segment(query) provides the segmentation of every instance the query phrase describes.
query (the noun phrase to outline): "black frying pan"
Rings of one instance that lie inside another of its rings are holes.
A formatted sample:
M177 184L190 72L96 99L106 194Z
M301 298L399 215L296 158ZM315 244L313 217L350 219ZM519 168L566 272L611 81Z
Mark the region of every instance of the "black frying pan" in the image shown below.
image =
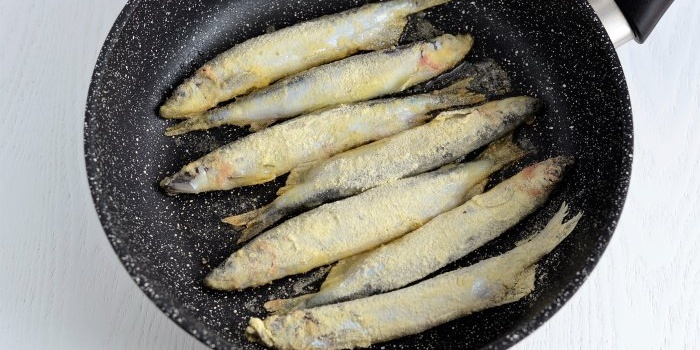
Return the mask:
M86 163L95 206L108 237L120 259L141 289L175 322L203 342L217 349L260 348L247 342L242 335L249 316L263 316L261 304L270 298L304 287L309 275L287 278L267 286L234 293L213 292L202 287L201 278L234 250L237 234L218 221L222 216L251 209L272 200L284 177L273 183L231 191L190 196L168 197L159 190L157 182L190 161L223 144L245 135L245 130L233 127L169 138L162 133L170 123L156 116L156 109L173 87L206 61L236 43L263 33L270 26L280 27L365 4L365 0L320 0L288 1L234 0L186 1L136 0L128 2L110 33L98 61L88 99L85 132ZM548 205L500 238L450 267L462 266L509 248L522 234L538 229L564 200L570 203L574 211L583 210L586 215L573 235L541 264L535 293L520 302L481 312L414 336L381 345L387 348L431 348L506 349L542 324L567 301L590 273L610 240L625 200L632 162L632 119L627 87L614 49L592 9L584 1L459 0L428 11L427 19L444 32L470 32L477 41L468 61L493 58L511 74L516 92L540 97L547 106L533 125L522 128L516 137L534 144L539 152L501 175L508 176L527 163L562 154L577 156L577 163ZM622 1L639 39L644 39L658 19L659 6L651 11L638 11L642 3L648 6L671 1Z

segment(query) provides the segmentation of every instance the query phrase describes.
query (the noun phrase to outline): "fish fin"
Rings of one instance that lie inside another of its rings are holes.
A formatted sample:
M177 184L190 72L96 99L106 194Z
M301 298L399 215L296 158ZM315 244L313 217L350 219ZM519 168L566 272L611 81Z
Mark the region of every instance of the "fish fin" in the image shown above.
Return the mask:
M478 104L486 101L486 96L469 90L466 85L469 79L464 79L441 90L432 93L435 94L439 97L439 107L444 108L448 108L458 106L466 106Z
M471 82L475 79L472 77L467 77L457 81L442 89L433 91L432 93L437 95L442 94L451 94L456 93L470 95L477 95L484 96L479 94L478 94L470 89Z
M264 121L251 123L249 129L250 132L258 132L265 129L276 122L273 120L271 121Z
M224 124L231 124L236 125L231 119L227 110L223 108L215 109L202 114L195 115L188 119L166 129L165 134L167 136L175 136L184 134L192 131L205 130L223 125Z
M243 71L239 71L234 75L225 80L220 82L217 86L221 89L225 86L229 87L234 86L239 87L234 91L228 91L234 95L234 96L225 101L227 103L231 103L235 102L242 96L250 93L257 89L253 87L259 84L261 78L260 76L249 71ZM242 87L247 86L249 87L242 90ZM231 96L228 93L226 97ZM218 80L218 76L217 78L214 80Z
M567 237L575 228L583 215L584 213L580 212L568 221L564 221L566 216L568 215L569 208L567 203L563 203L558 211L541 231L522 240L516 243L517 247L533 242L544 249L549 250L553 249Z
M261 234L264 230L266 228L259 225L254 225L250 227L247 227L241 231L241 235L237 241L237 244L242 244L256 237Z
M267 328L263 320L255 317L252 317L249 321L249 326L247 326L245 331L247 340L256 343L260 343L270 348L274 346L274 340L273 334L271 330Z
M556 214L541 231L517 243L517 247L508 254L515 254L517 260L525 264L529 263L533 264L552 251L564 240L568 237L575 228L582 217L584 213L580 212L568 221L564 221L568 211L568 207L565 202Z
M270 210L273 204L272 203L257 209L252 210L248 212L241 214L224 218L222 221L238 228L242 228L262 215Z
M451 88L463 88L477 94L481 94L485 95L487 99L506 94L511 91L511 82L507 72L492 59L487 59L483 61L475 63L469 62L463 62L456 67L428 81L408 90L408 93L412 94L433 92L438 93ZM453 87L450 85L457 85Z
M533 152L532 150L526 150L522 148L513 141L513 135L512 133L492 143L487 148L477 159L489 159L494 162L494 166L496 170L500 169L510 164L519 160L525 156Z
M173 126L167 128L164 134L167 136L176 136L184 134L192 131L204 129L202 126L201 117L193 117L177 124Z
M365 259L368 254L375 250L369 250L369 251L351 256L343 259L337 262L330 270L320 288L320 291L322 291L334 288L345 280L346 275L348 271L352 268L359 262Z
M297 185L303 181L308 171L309 170L319 163L319 161L312 161L305 163L301 164L291 170L284 186L278 190L277 195L282 195L287 192L293 187Z
M242 230L242 234L237 243L244 243L257 236L284 217L287 214L274 209L277 209L273 207L262 207L266 210L260 212L257 216L247 223L245 228Z
M277 174L273 172L262 172L256 175L236 176L232 178L239 179L245 179L245 184L237 187L249 186L266 183L274 180L277 178Z
M277 175L273 173L264 173L254 178L254 184L260 184L269 182L275 180L277 177Z
M469 200L474 197L483 193L489 181L487 177L485 180L469 189L467 192L465 196L465 200Z
M233 125L242 126L250 124L250 122L241 118L237 113L237 109L229 107L237 104L234 102L227 106L210 110L210 111L196 115L180 123L166 129L165 136L174 136L184 134L192 131L205 130L225 125Z
M503 305L519 301L520 300L531 293L535 287L537 264L527 267L525 270L515 277L515 283L511 286L499 305Z
M306 302L315 296L317 294L313 293L312 294L308 294L286 299L279 299L271 300L267 302L263 305L266 310L270 313L275 314L282 314L297 310L308 308L306 306Z
M287 192L292 188L295 186L287 184L279 189L276 193L279 197L280 196Z

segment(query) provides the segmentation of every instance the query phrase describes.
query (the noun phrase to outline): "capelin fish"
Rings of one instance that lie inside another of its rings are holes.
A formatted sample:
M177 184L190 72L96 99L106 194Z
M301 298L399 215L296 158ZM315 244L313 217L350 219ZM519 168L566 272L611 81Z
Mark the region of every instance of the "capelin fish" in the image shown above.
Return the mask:
M483 191L487 177L507 164L524 156L524 151L506 138L491 145L479 159L466 164L450 165L436 171L405 179L372 189L356 196L322 206L293 218L270 230L236 252L206 277L205 283L208 287L221 290L236 290L265 284L286 276L306 272L310 270L368 250L395 239L404 234L415 229L439 214L454 208Z
M302 164L320 160L367 143L384 138L425 123L430 117L429 112L454 107L476 104L484 101L484 94L470 92L475 88L484 93L489 94L509 89L510 85L509 79L500 67L492 62L471 64L476 68L445 89L406 97L384 99L345 105L299 117L260 131L224 146L184 167L177 173L161 181L161 186L170 194L187 193L191 194L219 190L225 190L268 182ZM485 80L492 80L487 88L483 89Z
M161 115L166 118L186 118L194 114L204 112L222 102L266 86L275 81L310 68L347 57L357 52L362 51L387 49L397 45L407 23L407 16L452 0L396 0L368 5L301 23L250 39L237 45L208 62L177 88L160 109Z
M227 218L226 221L237 226L245 226L244 235L249 236L257 234L287 215L305 208L311 208L326 202L354 195L379 185L430 170L451 162L486 144L510 132L538 110L539 103L537 99L529 97L514 97L498 101L490 102L477 107L445 112L426 124L334 156L324 160L297 168L290 173L285 187L279 190L277 198L271 204L244 214Z
M270 301L264 306L270 311L284 311L314 307L363 297L400 288L424 277L473 251L479 247L497 237L543 205L556 184L560 181L565 167L573 161L569 158L559 156L529 167L485 193L477 196L457 208L438 216L423 226L384 246L343 260L331 269L319 292L291 299Z
M196 130L203 130L224 125L251 126L251 130L259 130L280 119L286 119L319 109L346 103L358 102L401 91L432 78L453 67L466 56L472 47L473 39L468 35L455 36L447 34L431 40L417 43L398 48L353 56L343 60L316 67L279 81L268 87L241 98L225 106L194 116L166 130L166 135L173 136Z
M388 293L357 300L305 310L299 310L283 315L274 315L265 319L251 318L246 333L248 339L276 349L352 349L419 333L441 324L463 317L478 311L518 301L533 292L538 262L560 244L575 228L581 217L581 213L565 223L568 208L564 204L561 209L550 221L544 229L509 252L451 272L445 273L412 286Z

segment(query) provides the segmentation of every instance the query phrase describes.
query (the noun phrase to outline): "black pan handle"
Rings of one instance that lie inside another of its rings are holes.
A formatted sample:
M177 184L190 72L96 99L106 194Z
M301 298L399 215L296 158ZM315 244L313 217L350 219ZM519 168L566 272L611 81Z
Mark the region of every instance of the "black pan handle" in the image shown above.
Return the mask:
M635 35L636 41L642 43L646 40L661 18L674 0L616 0L617 5L623 13Z

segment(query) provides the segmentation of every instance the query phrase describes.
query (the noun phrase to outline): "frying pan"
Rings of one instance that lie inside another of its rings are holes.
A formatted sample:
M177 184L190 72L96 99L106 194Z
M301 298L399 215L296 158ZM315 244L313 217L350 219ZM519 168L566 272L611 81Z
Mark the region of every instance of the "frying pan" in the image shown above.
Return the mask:
M282 280L266 286L233 293L212 292L200 284L203 277L234 250L237 233L218 221L225 215L246 211L271 201L285 179L257 186L194 196L167 197L158 189L157 182L183 165L228 142L248 134L241 128L230 127L173 138L162 136L168 122L158 117L155 111L174 86L213 56L244 40L262 34L271 27L278 28L364 4L366 0L229 0L189 1L129 0L109 35L99 57L88 98L84 139L87 172L96 210L117 255L140 288L176 323L207 345L217 349L258 349L259 345L248 343L242 334L249 317L265 315L260 305L269 299L317 288L319 271ZM535 292L520 302L480 312L423 333L380 345L385 348L457 349L503 349L511 346L542 324L568 300L588 276L610 240L625 200L631 170L633 135L631 109L625 79L611 40L587 1L457 0L428 11L426 18L445 33L471 32L477 40L469 61L493 58L511 74L515 92L540 97L546 106L534 123L519 130L517 139L533 145L539 152L500 175L509 176L527 163L563 154L576 156L577 162L548 205L490 244L448 267L464 266L507 249L524 234L540 228L564 200L573 210L586 212L575 233L540 264ZM628 1L617 2L639 42L645 39L671 1Z

